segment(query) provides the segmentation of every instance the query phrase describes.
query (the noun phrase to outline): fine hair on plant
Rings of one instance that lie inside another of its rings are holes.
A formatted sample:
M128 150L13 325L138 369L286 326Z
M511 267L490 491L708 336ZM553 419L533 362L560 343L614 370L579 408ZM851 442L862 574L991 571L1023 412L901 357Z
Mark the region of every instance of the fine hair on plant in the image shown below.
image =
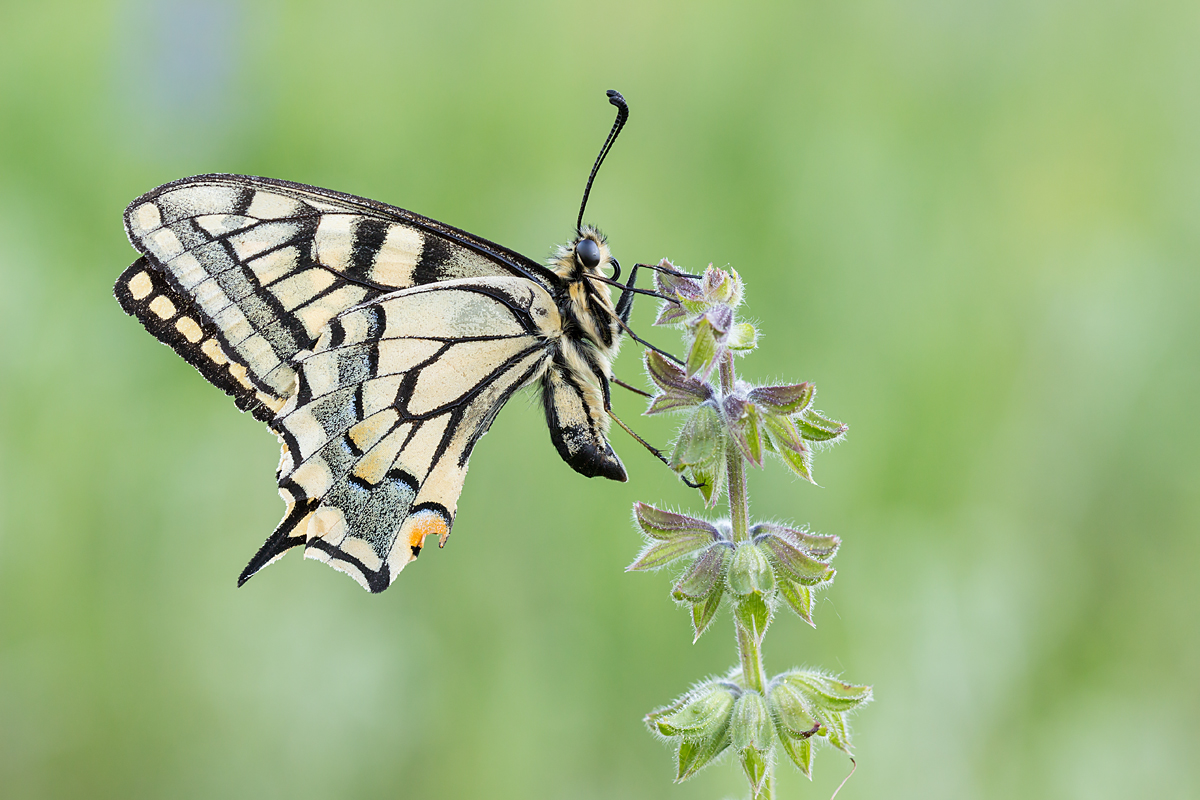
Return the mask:
M811 780L815 744L824 742L851 755L849 714L872 699L872 687L845 682L823 670L794 668L769 676L763 661L763 639L776 612L784 606L813 626L813 595L831 584L836 572L830 564L841 543L838 537L772 521L751 520L746 466L761 467L771 454L799 477L811 482L813 451L840 441L848 428L814 409L815 389L811 382L755 387L737 378L734 360L755 350L758 331L735 315L744 295L739 274L709 266L701 277L680 273L665 259L656 270L657 289L667 297L654 324L677 326L682 333L688 355L679 365L656 351L646 351L645 367L656 388L645 414L675 413L684 416L670 459L671 467L698 489L708 510L726 502L727 518L707 519L636 503L633 514L647 544L627 570L679 569L671 597L690 612L696 640L704 633L723 604L732 610L739 662L723 676L701 680L674 701L646 715L647 725L675 749L678 781L686 780L729 749L740 762L755 800L773 797L774 769L779 748Z

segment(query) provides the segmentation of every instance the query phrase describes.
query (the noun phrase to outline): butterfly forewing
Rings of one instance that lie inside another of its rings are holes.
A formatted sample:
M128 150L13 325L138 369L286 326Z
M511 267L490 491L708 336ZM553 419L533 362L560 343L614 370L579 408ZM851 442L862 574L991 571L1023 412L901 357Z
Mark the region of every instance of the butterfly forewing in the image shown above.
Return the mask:
M348 195L268 179L213 175L187 179L160 187L131 204L125 216L129 238L179 295L188 298L196 316L213 326L224 351L247 370L246 381L276 398L290 395L295 375L288 363L295 353L312 345L327 322L340 311L388 291L454 278L518 275L533 278L542 268L493 244L403 210Z
M145 256L133 263L119 278L115 287L115 295L124 310L139 319L147 329L201 372L207 380L233 397L239 409L250 412L261 421L268 422L283 405L286 398L280 393L262 390L249 380L246 362L232 360L218 329L206 315L198 313L190 298L179 294L166 280L162 272L151 266Z

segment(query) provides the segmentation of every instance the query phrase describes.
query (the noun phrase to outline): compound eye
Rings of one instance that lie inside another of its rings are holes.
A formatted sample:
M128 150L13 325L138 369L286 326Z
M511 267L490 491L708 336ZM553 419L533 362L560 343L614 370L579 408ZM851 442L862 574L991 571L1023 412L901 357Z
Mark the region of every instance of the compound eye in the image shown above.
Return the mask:
M597 243L589 238L583 238L575 245L575 253L580 262L584 267L591 268L597 267L600 263L601 255L600 249Z

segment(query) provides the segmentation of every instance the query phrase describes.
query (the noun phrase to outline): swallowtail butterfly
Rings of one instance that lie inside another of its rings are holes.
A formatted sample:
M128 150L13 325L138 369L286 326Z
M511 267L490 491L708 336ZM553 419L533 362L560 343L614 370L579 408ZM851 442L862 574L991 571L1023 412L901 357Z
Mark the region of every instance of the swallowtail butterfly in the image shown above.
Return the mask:
M472 449L508 399L520 388L538 384L552 441L564 461L584 476L626 481L626 470L608 442L611 366L632 306L635 268L625 284L615 283L621 271L601 233L581 221L593 178L629 113L621 94L608 92L619 114L588 180L573 242L561 247L545 266L493 242L414 213L375 201L296 183L241 175L206 174L165 184L132 201L123 218L130 241L142 255L119 277L114 292L123 309L277 434L283 446L276 479L287 509L281 523L241 573L239 585L294 546L305 546L305 554L347 573L373 593L385 590L431 536L443 545L449 535ZM624 288L615 306L604 283Z

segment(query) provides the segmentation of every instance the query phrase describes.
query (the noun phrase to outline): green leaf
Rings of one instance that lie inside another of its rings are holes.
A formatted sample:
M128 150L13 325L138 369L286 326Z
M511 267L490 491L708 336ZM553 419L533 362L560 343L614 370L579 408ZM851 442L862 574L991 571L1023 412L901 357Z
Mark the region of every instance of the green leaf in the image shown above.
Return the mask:
M806 528L793 528L771 522L753 524L748 532L752 538L757 538L763 534L773 534L781 537L795 545L809 555L820 560L828 561L836 554L841 542L837 536L813 533Z
M704 378L711 370L717 357L717 343L715 333L707 318L701 318L696 325L693 340L686 359L686 373L688 377L699 375Z
M687 311L679 304L674 301L664 301L660 307L659 312L655 320L652 324L656 326L670 325L677 324L684 321L688 315Z
M722 753L730 745L727 725L704 739L682 739L677 755L678 769L676 781L681 782L688 779Z
M703 602L692 603L692 619L695 633L693 642L697 641L713 620L718 609L724 592L723 587L719 585Z
M781 574L794 581L811 586L829 582L833 579L835 572L829 564L813 558L782 537L772 534L766 534L757 541L757 546L766 552L771 562Z
M699 299L703 296L703 290L701 280L675 275L661 271L655 271L655 284L659 293ZM667 259L663 259L658 265L666 269L676 271L673 266Z
M806 440L818 442L831 442L842 438L848 429L847 425L827 418L808 407L797 421L800 435Z
M770 620L770 609L762 595L756 593L734 600L734 611L737 619L745 629L753 634L755 641L760 643Z
M833 746L847 753L852 755L850 732L845 715L840 713L828 713L823 715L825 726L821 732Z
M727 685L713 681L697 687L671 706L647 716L647 720L664 736L682 736L693 739L706 738L712 734L716 728L723 728L728 726L736 698Z
M813 590L789 579L781 578L778 583L779 592L789 607L806 622L815 628L815 623L812 616Z
M811 473L811 453L804 444L790 419L774 414L763 414L763 423L772 451L778 454L786 466L802 478L815 483Z
M653 397L648 407L643 413L647 415L653 415L661 413L676 411L693 407L699 404L701 400L689 395L683 395L669 390Z
M790 451L800 454L806 454L809 449L800 435L794 423L789 417L764 410L761 416L764 429L778 452Z
M771 751L762 751L752 748L746 748L739 751L739 759L752 790L752 796L757 798L761 792L767 776L770 770Z
M714 394L709 385L688 376L682 368L655 351L647 350L644 361L647 373L653 382L666 392L676 395L695 397L699 402L708 399Z
M761 466L763 457L763 447L758 414L753 404L744 404L741 420L730 422L729 429L734 441L738 446L745 458L756 466ZM726 408L730 407L727 401Z
M667 541L681 537L703 533L715 541L722 537L717 528L709 522L674 512L662 510L641 502L634 503L635 517L641 530L649 537L660 540Z
M672 596L677 600L695 603L707 600L714 590L723 584L728 548L725 544L714 544L702 553L674 586Z
M788 416L803 412L811 403L815 395L815 385L805 382L800 384L759 387L752 388L749 393L749 399L776 413Z
M780 740L784 750L793 762L807 778L812 779L812 739L794 739L785 737Z
M817 672L809 671L795 671L787 674L786 680L807 697L815 709L836 713L841 713L855 709L871 701L873 697L872 687L868 685L858 685L847 683Z
M730 331L726 339L726 345L729 349L741 352L748 352L754 350L757 345L757 330L749 323L737 323Z
M713 543L713 537L705 533L693 533L667 541L660 541L649 544L642 551L634 562L627 567L625 571L637 571L657 569L677 559L691 554Z

